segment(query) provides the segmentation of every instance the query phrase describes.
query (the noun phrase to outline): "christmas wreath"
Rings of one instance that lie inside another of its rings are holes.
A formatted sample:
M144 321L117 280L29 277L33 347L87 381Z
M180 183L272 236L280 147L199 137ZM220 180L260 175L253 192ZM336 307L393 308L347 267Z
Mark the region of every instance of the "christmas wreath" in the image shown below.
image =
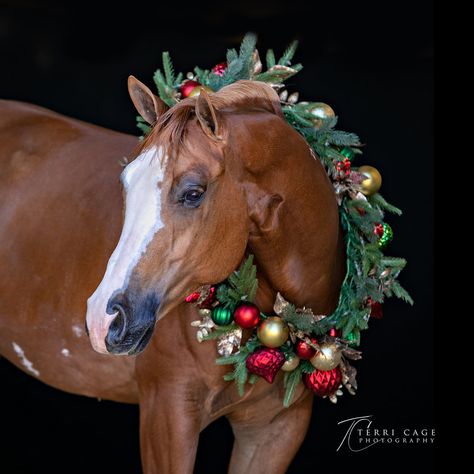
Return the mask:
M310 308L297 308L277 293L273 315L263 314L254 303L258 282L252 254L224 283L203 288L187 297L186 302L197 305L201 319L191 323L197 330L197 341L217 340L218 364L235 366L224 380L235 381L240 394L244 393L245 383L253 384L260 376L271 384L279 370L283 371L285 388L284 405L289 407L296 387L301 381L318 396L336 402L343 386L353 395L357 387L356 370L348 361L361 358L361 351L354 349L360 345L360 332L368 328L369 318L381 318L384 299L395 295L413 305L412 299L396 278L407 263L403 258L387 257L383 252L393 238L393 230L384 220L385 211L400 215L401 211L388 203L379 193L382 179L376 168L369 166L354 167L355 158L361 153L361 144L357 135L335 129L337 118L329 105L319 102L300 102L297 91L289 94L283 82L300 71L303 65L291 63L298 43L293 42L277 61L273 50L267 50L265 72L256 49L256 37L251 33L244 37L239 51L228 49L226 60L210 70L195 67L193 72L175 75L168 51L163 53L163 70L157 70L154 77L159 96L167 105L172 106L184 98L197 95L204 89L211 92L242 79L266 82L278 92L285 118L307 141L326 169L335 189L346 246L346 272L336 310L331 315L315 315ZM137 125L146 134L151 128L138 116ZM242 341L242 329L252 330L246 342Z

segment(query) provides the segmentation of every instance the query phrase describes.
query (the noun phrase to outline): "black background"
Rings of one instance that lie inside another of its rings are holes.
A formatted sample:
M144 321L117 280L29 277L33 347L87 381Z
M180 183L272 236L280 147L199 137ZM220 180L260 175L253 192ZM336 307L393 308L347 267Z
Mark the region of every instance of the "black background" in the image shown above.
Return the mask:
M432 326L432 112L432 2L360 2L242 1L213 3L156 2L151 6L138 1L101 10L100 3L66 2L0 1L0 97L35 103L67 115L136 135L134 110L127 96L126 79L130 73L152 86L152 74L160 64L161 51L170 50L176 70L189 71L195 64L208 68L224 59L226 48L237 46L246 30L258 32L261 55L270 46L281 52L293 38L301 40L296 59L304 64L304 70L291 80L290 90L299 90L301 100L319 100L331 104L339 116L339 128L357 132L367 145L361 162L377 166L384 178L383 195L404 210L402 218L387 217L396 235L389 254L407 257L409 264L400 279L416 301L413 307L392 299L384 305L384 319L372 322L370 330L363 334L364 359L358 363L360 388L356 397L345 394L336 406L325 400L316 400L312 423L307 438L288 472L293 473L333 472L337 469L361 473L432 471L432 448L425 446L375 446L361 453L335 452L344 431L336 422L356 416L373 414L376 426L393 429L433 427ZM138 407L94 400L59 392L25 375L2 359L0 363L1 411L0 473L31 473L41 471L71 473L98 472L139 473ZM206 429L201 437L195 473L225 472L233 438L227 422L221 419Z

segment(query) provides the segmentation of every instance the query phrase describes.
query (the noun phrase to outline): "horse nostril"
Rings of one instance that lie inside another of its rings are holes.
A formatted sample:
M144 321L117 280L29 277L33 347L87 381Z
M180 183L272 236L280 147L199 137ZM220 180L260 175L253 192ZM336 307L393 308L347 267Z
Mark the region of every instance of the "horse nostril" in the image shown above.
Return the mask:
M125 338L127 333L127 327L126 314L124 308L118 304L114 304L113 309L117 314L113 321L111 322L106 339L106 346L115 347L121 344Z

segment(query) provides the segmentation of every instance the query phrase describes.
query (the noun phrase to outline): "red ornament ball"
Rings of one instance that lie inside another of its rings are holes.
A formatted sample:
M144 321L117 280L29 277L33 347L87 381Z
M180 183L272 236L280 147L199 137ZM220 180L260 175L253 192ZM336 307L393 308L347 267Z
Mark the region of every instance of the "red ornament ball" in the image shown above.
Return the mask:
M254 328L259 323L260 315L260 311L257 306L249 302L240 304L235 310L234 313L234 321L241 327L247 329Z
M212 73L217 75L220 77L222 77L223 76L225 71L227 68L227 62L221 62L214 66L211 71Z
M305 374L304 379L305 384L316 396L322 397L331 395L337 391L342 380L342 374L340 369L337 367L331 370L325 371L316 369L310 374Z
M384 228L383 224L378 223L380 224L375 224L373 232L374 234L375 235L380 238L382 237L384 232Z
M180 91L183 98L187 98L193 89L200 85L201 84L197 81L193 80L186 80L181 84Z
M312 358L315 354L316 350L303 340L299 340L296 344L296 353L299 358L304 360L308 360ZM317 340L315 338L311 338L311 341L316 344L317 344Z
M383 315L383 312L382 303L374 301L369 297L367 301L367 302L370 307L370 317L377 319L382 319Z
M269 348L258 348L246 358L246 366L249 372L261 376L269 383L273 383L275 376L284 364L286 359L283 353L277 349Z
M342 333L342 331L338 329L334 328L331 328L329 331L329 336L334 337L341 337Z

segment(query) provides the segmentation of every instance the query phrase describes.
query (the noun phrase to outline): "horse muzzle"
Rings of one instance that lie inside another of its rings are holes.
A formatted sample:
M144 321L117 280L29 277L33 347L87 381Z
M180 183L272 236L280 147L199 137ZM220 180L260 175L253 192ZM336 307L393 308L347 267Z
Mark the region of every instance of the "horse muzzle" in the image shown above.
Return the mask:
M159 300L155 294L150 294L145 296L132 298L121 295L116 296L109 302L108 306L111 312L115 313L115 317L110 324L105 339L105 347L110 354L133 355L138 354L144 350L151 338L155 326L156 318L156 313L159 306Z

